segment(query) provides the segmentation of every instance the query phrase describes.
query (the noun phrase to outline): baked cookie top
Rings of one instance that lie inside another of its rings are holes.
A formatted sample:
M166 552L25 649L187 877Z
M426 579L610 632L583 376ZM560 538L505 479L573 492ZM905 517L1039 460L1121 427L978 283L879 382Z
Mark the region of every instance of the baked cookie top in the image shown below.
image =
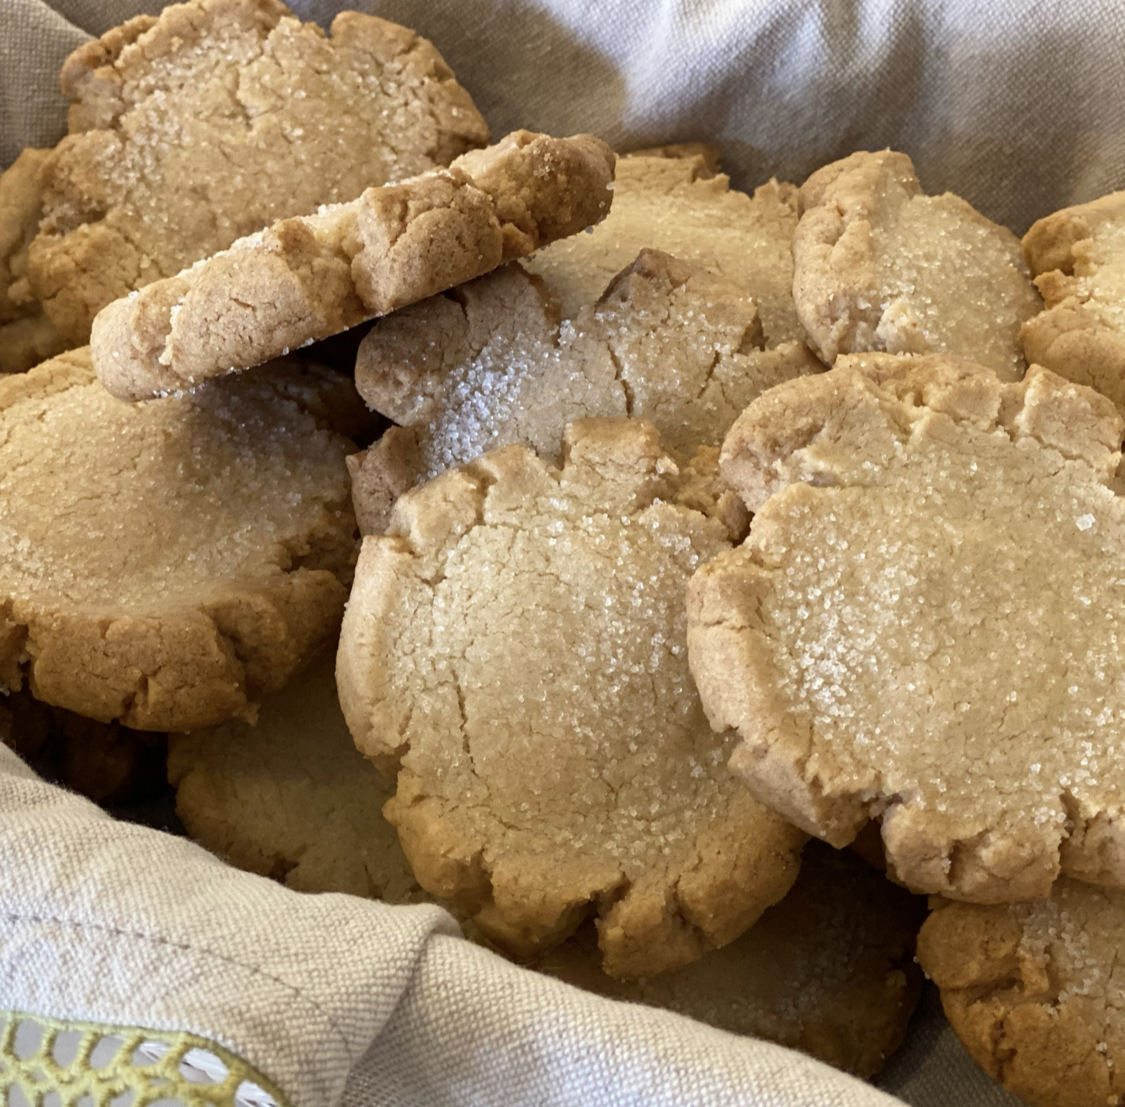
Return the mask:
M1021 337L1026 358L1076 382L1092 386L1113 400L1125 412L1125 192L1116 192L1089 203L1060 210L1034 224L1023 239L1024 253L1046 308L1023 325Z
M669 1009L728 1031L773 1041L864 1077L875 1075L902 1041L921 989L922 975L913 958L915 937L925 915L925 900L895 886L853 854L811 840L801 856L801 870L792 889L740 938L679 970L646 980L618 981L599 970L596 946L588 927L534 964L535 969L612 998Z
M1014 234L987 219L955 194L924 195L908 156L888 150L876 153L858 152L816 171L800 189L801 218L793 242L794 273L793 290L797 314L822 357L830 366L839 354L875 351L916 354L945 352L971 358L994 369L1004 380L1017 380L1025 370L1018 343L1019 326L1040 307Z
M1119 962L1125 936L1125 890L1101 888L1062 877L1047 900L1009 905L984 906L940 901L919 935L918 959L941 991L942 1004L951 1024L976 1061L1004 1086L1034 1107L1086 1107L1091 1104L1119 1104L1125 1097L1125 989Z
M277 0L192 0L167 7L159 16L140 16L77 49L64 64L60 83L70 100L69 135L59 144L45 168L44 224L30 251L32 285L61 334L73 345L87 342L94 316L106 304L157 279L165 278L282 218L312 212L321 204L352 200L370 186L413 177L488 141L488 127L433 45L403 27L353 11L336 16L328 36L313 23L302 24Z
M1118 463L1123 422L1107 399L1034 366L1022 383L1003 383L988 369L944 356L901 358L879 354L841 359L834 371L781 385L750 405L723 444L722 474L756 514L746 543L703 567L690 583L688 607L690 663L713 727L742 736L730 765L763 801L810 831L842 846L874 815L882 815L883 842L893 874L911 888L968 900L999 902L1046 895L1059 869L1096 883L1125 883L1122 823L1125 692L1118 677L1125 662L1122 543L1125 505L1107 486Z
M193 729L250 711L253 698L284 683L336 630L356 554L344 456L353 446L324 423L340 400L332 374L288 364L210 385L192 397L130 406L109 395L94 378L86 349L59 356L25 374L0 379L0 681L18 688L26 678L37 697L90 717L145 729Z
M543 279L560 302L562 318L573 319L584 306L595 303L609 283L647 247L708 266L753 296L758 306L767 348L804 338L792 298L792 242L797 223L797 195L795 186L771 181L755 190L752 196L730 188L728 176L714 172L714 158L691 152L690 145L668 150L672 154L682 149L688 156L627 155L618 160L612 212L592 233L557 243L530 258L526 268Z
M394 781L377 771L355 748L338 704L334 674L335 650L330 650L280 690L263 698L255 725L236 719L216 727L169 736L167 780L177 788L176 811L192 839L238 867L282 880L289 887L306 892L338 892L373 897L392 903L430 902L415 880L393 829L382 816L382 805L394 794Z
M41 209L41 192L37 176L49 154L48 150L24 149L10 167L0 175L0 372L23 372L42 359L63 351L63 344L55 329L32 294L27 277L27 248L37 231Z
M574 320L562 320L550 290L515 263L443 295L395 313L370 330L358 349L355 384L369 405L404 426L389 432L353 467L355 507L364 534L383 531L394 499L417 482L499 446L520 441L548 460L557 460L566 424L580 418L630 415L653 423L669 447L689 454L702 445L717 445L743 408L762 391L783 380L822 368L802 343L767 350L756 305L738 285L697 265L646 249L611 284L597 303L582 308Z
M588 913L597 913L604 969L617 977L646 975L675 968L736 937L787 890L795 876L802 834L756 803L725 767L733 737L711 734L687 669L683 590L693 569L731 543L722 522L680 500L699 504L702 473L679 470L651 426L635 420L585 420L570 427L566 462L556 470L522 446L509 446L437 478L399 499L388 536L365 538L341 637L336 676L345 717L361 752L399 764L397 793L386 809L423 888L456 901L492 940L516 955L531 956L565 939Z
M95 368L106 388L123 399L137 400L193 387L201 381L261 362L477 277L554 239L574 234L605 216L610 204L615 155L602 141L585 134L562 140L519 130L488 149L463 154L447 169L437 169L397 184L368 189L355 200L323 208L313 216L288 218L175 276L152 284L100 311L90 339Z

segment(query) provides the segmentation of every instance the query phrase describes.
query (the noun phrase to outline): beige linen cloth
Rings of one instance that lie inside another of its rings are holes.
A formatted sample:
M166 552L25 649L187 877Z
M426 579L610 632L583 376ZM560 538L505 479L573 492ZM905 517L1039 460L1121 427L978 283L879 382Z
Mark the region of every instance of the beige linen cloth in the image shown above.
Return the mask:
M226 867L187 841L107 818L90 804L39 781L0 746L0 1008L112 1024L186 1030L223 1045L265 1074L294 1105L564 1105L866 1107L897 1102L886 1094L786 1050L722 1033L669 1014L598 999L516 968L458 938L452 921L436 907L393 908L344 896L304 896ZM819 165L859 148L895 147L912 154L927 191L953 190L1020 234L1040 214L1125 186L1125 6L1089 0L1054 6L1011 0L637 0L598 4L585 0L361 0L354 6L408 24L435 41L498 135L520 125L561 134L592 130L620 148L704 138L719 143L736 185L750 188L772 175L798 182ZM26 145L52 145L63 133L66 106L56 88L59 65L72 48L134 14L163 6L134 0L0 0L0 168ZM985 1107L1016 1103L970 1065L928 994L920 1026L880 1083L917 1107L957 1103ZM312 0L290 6L325 25L343 3Z

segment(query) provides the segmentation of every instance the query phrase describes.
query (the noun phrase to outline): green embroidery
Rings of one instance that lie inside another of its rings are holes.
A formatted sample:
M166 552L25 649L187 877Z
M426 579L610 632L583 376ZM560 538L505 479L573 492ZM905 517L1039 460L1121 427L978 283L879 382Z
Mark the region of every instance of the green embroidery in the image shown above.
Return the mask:
M129 1093L128 1107L145 1107L158 1101L176 1101L184 1107L237 1107L260 1107L287 1107L287 1102L275 1087L247 1063L215 1043L189 1033L156 1031L54 1019L17 1012L0 1011L0 1107L14 1107L22 1101L29 1107L110 1107L111 1102Z

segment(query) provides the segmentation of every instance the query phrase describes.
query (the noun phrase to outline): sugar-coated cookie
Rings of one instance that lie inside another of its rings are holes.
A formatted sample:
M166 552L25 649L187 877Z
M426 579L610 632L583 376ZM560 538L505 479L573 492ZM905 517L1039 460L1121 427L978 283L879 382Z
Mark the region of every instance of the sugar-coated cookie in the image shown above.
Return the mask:
M831 365L839 354L873 351L916 354L944 352L967 357L992 368L1005 380L1019 379L1025 369L1018 342L1019 326L1041 307L1015 236L952 194L925 196L908 156L888 150L876 153L858 152L816 171L800 189L801 218L793 242L794 272L793 292L799 318L825 361Z
M263 698L255 725L239 720L169 738L168 779L177 788L176 811L192 839L238 867L282 880L288 887L307 892L343 892L401 904L431 899L419 888L399 845L397 834L382 816L382 806L394 794L394 781L376 770L355 748L339 707L334 674L335 650L330 650L280 690Z
M191 0L167 7L159 16L141 15L77 49L62 67L61 88L70 101L69 135L58 145L44 169L44 222L30 250L30 280L37 296L69 345L87 343L93 318L103 306L157 279L165 278L282 218L313 212L320 204L351 201L368 187L416 176L488 141L488 127L433 45L403 27L356 11L338 14L328 35L312 23L301 24L278 0Z
M695 567L731 545L726 524L678 498L702 504L708 473L680 469L650 425L636 420L585 420L569 428L565 464L557 470L522 446L508 446L439 476L398 500L387 537L365 537L341 636L336 675L345 718L361 752L399 767L397 793L386 809L423 888L456 902L490 939L514 955L533 956L564 940L589 913L597 916L604 969L614 976L642 976L679 967L738 936L793 883L804 835L759 805L725 767L733 736L714 736L701 710L686 660L684 586Z
M804 340L792 298L792 242L797 223L797 189L792 185L770 181L750 195L730 189L727 176L715 173L714 153L697 153L685 147L678 149L689 156L666 156L678 152L673 146L655 157L644 153L619 158L615 180L613 207L608 217L588 235L572 237L541 251L525 264L530 271L542 278L559 301L563 318L573 319L583 307L596 301L610 282L645 249L654 249L709 267L752 295L758 307L767 348Z
M11 166L0 175L0 372L21 372L64 349L64 345L53 325L33 296L27 278L27 247L37 231L41 210L41 195L38 180L39 171L49 154L47 150L24 149Z
M582 308L575 319L560 321L558 305L543 282L515 263L450 292L399 311L372 328L358 349L355 384L369 405L399 423L362 457L351 461L355 506L363 533L381 533L397 496L419 482L490 449L516 442L531 446L542 458L557 460L565 426L578 418L632 416L652 422L668 446L691 455L700 445L719 444L736 417L753 398L773 384L821 367L801 343L766 350L758 310L749 295L733 282L700 266L646 249L611 284L597 303Z
M918 960L940 989L942 1003L951 1024L972 1055L994 1078L1034 1107L1084 1107L1121 1104L1125 1099L1125 981L1119 957L1125 941L1125 890L1100 888L1064 877L1057 882L1049 899L1019 904L986 906L940 901L919 934Z
M645 980L619 981L601 973L592 934L586 929L535 963L534 968L612 998L669 1009L731 1032L762 1038L809 1053L821 1060L867 1078L877 1072L902 1041L920 992L922 975L914 960L915 935L925 915L925 900L898 888L856 856L811 840L803 851L800 874L789 893L734 942L679 970Z
M722 447L722 474L755 514L747 542L701 568L689 588L689 646L693 673L713 726L742 736L730 764L764 803L839 846L879 814L890 871L910 888L968 900L1000 902L1045 896L1059 870L1099 884L1125 884L1125 840L1119 815L1125 789L1125 689L1119 677L1125 665L1125 504L1108 486L1118 463L1123 421L1106 398L1034 366L1022 383L1002 383L989 369L942 355L909 359L880 354L844 358L832 372L782 384L750 405Z
M188 730L249 712L256 697L279 686L335 634L353 567L355 530L344 458L353 445L326 424L343 401L329 372L290 364L213 383L193 396L135 405L116 400L97 382L84 349L59 356L24 374L0 378L0 682L18 689L26 680L37 697L92 718L147 729Z
M1038 363L1068 379L1096 388L1125 411L1125 192L1115 192L1092 202L1061 210L1035 223L1023 239L1024 254L1045 304L1045 310L1024 324L1020 335L1028 363Z
M602 141L585 134L562 140L519 130L492 147L462 155L447 169L437 169L397 184L368 189L355 200L321 209L317 215L287 218L174 276L154 283L102 309L95 322L90 343L96 372L108 389L120 398L136 400L192 387L201 381L261 362L477 277L554 239L574 234L605 216L612 197L614 154Z

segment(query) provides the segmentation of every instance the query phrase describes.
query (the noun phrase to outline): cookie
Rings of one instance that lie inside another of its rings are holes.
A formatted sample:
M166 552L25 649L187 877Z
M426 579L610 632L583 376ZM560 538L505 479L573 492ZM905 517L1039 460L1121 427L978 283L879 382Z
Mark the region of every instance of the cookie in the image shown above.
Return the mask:
M638 981L616 981L598 969L596 946L589 928L542 958L534 967L569 983L612 998L669 1009L727 1031L763 1039L806 1052L823 1061L866 1078L875 1074L901 1043L921 990L922 975L913 958L916 933L925 915L925 900L896 887L859 859L812 840L803 851L800 875L789 893L734 942L673 973Z
M71 102L68 134L44 166L43 224L29 252L31 285L63 338L72 346L87 343L95 314L105 305L153 281L165 278L282 218L314 212L319 205L353 200L369 187L413 177L488 142L488 127L433 45L401 26L354 11L337 15L327 36L313 23L302 24L277 0L192 0L167 7L159 17L141 15L75 50L62 67L61 88Z
M217 727L169 736L168 781L177 788L176 811L192 839L238 867L277 879L293 889L310 892L342 892L400 903L430 901L415 880L392 827L382 818L382 806L394 793L394 781L380 773L355 748L339 708L334 673L335 653L332 649L280 690L263 699L255 726L236 719Z
M914 354L943 352L973 358L1009 381L1021 377L1025 367L1018 344L1019 327L1041 307L1014 234L990 221L954 194L924 195L909 156L887 150L877 153L859 152L816 171L800 189L801 218L793 242L793 293L799 318L824 361L831 366L839 354L879 351Z
M32 295L26 274L28 245L38 229L41 203L38 174L49 153L45 150L25 149L0 177L0 372L22 372L46 358L61 352L64 346L54 327Z
M691 455L700 445L717 445L743 408L764 389L820 366L800 343L767 350L756 305L740 287L700 266L646 249L611 284L597 303L583 308L573 321L560 322L558 307L545 285L515 263L450 292L399 311L373 328L358 347L355 384L368 404L403 426L387 433L364 457L351 461L354 501L362 533L382 533L396 497L420 481L496 447L518 442L531 446L543 459L557 460L565 425L579 418L629 415L652 422L670 448Z
M397 184L368 189L357 200L321 209L317 215L285 219L172 278L156 282L106 307L98 316L90 339L95 368L104 385L120 398L136 400L192 387L204 380L255 364L476 277L557 237L573 234L604 216L609 207L614 158L607 145L589 135L561 140L520 130L489 149L464 154L448 167Z
M792 298L792 242L798 219L796 187L770 180L751 196L730 188L727 176L714 173L714 155L698 153L685 157L662 156L673 151L664 147L661 156L635 155L618 159L611 213L592 233L556 243L525 262L528 269L543 279L559 301L563 318L573 319L584 306L594 303L617 274L632 263L642 249L650 248L705 265L752 295L758 307L767 348L804 340Z
M255 698L280 686L336 633L356 552L344 456L355 447L315 416L329 414L340 398L322 372L290 364L213 383L195 396L131 406L112 397L97 383L85 349L58 356L25 374L0 379L0 682L15 689L27 682L37 698L101 721L117 720L139 729L188 730L252 712Z
M984 903L1045 897L1060 870L1095 883L1125 884L1125 842L1117 815L1125 786L1125 749L1117 736L1125 710L1125 605L1121 590L1125 505L1107 486L1118 464L1123 422L1107 399L1034 366L1022 383L1001 382L989 369L942 355L913 358L876 355L843 358L830 373L782 384L749 406L724 443L721 472L755 514L747 542L703 567L692 580L688 598L690 664L713 727L742 736L730 766L768 806L837 846L848 843L871 816L880 816L889 870L911 889Z
M360 751L399 767L396 795L385 808L422 887L455 901L487 937L512 955L530 958L567 938L588 914L597 915L604 970L615 976L643 976L678 967L735 938L790 887L804 835L761 807L725 768L732 737L711 734L687 670L683 589L694 567L731 544L723 523L676 500L682 482L697 503L702 472L682 474L651 426L637 420L585 420L568 429L566 464L556 470L522 446L505 447L437 478L399 499L387 537L365 537L341 636L336 673L343 713Z
M1022 326L1021 339L1026 358L1076 382L1094 387L1125 411L1125 192L1117 192L1086 204L1060 210L1034 224L1023 239L1024 253L1045 304L1045 309Z
M166 735L123 727L118 723L102 723L41 702L25 690L10 692L0 699L0 741L22 756L41 777L61 784L100 804L116 804L152 794L164 783Z
M1010 905L986 906L940 901L919 935L918 959L940 989L942 1003L950 1023L976 1061L1007 1088L1034 1107L1084 1107L1125 1102L1125 998L1118 958L1125 939L1125 890L1099 888L1063 877L1057 882L1048 900Z

